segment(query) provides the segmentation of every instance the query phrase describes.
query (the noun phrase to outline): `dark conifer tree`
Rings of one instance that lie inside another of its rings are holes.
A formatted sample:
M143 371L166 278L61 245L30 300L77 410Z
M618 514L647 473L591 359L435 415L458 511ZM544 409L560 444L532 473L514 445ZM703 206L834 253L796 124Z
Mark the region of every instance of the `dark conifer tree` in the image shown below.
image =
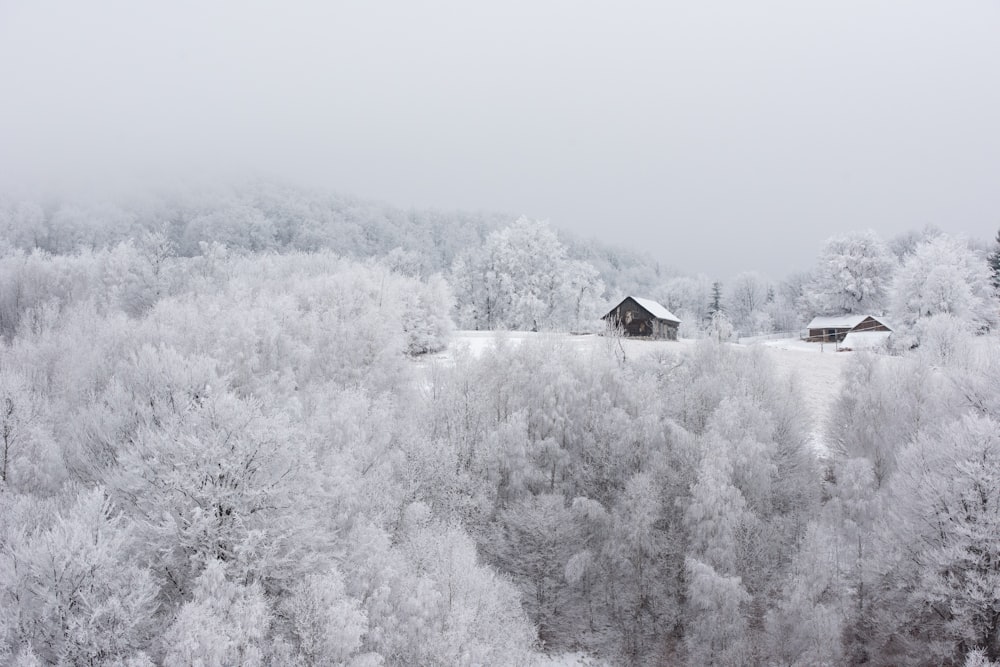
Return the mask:
M994 249L988 256L988 260L992 276L992 283L995 289L1000 293L1000 231L998 231Z
M722 302L722 283L716 280L712 285L712 299L709 306L708 319L710 320L717 313L723 311Z

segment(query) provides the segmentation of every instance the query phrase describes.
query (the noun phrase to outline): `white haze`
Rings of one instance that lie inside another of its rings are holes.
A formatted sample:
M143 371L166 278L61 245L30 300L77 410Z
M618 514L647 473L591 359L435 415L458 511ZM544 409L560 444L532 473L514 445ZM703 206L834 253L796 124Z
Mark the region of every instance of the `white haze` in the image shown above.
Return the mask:
M684 3L514 2L497 3L195 2L7 2L0 3L0 183L110 187L118 180L266 176L380 199L396 205L495 210L549 219L555 226L646 250L678 269L727 276L753 267L776 276L807 267L822 239L842 230L872 228L885 237L930 223L953 233L989 239L1000 221L1000 86L1000 5L993 2Z

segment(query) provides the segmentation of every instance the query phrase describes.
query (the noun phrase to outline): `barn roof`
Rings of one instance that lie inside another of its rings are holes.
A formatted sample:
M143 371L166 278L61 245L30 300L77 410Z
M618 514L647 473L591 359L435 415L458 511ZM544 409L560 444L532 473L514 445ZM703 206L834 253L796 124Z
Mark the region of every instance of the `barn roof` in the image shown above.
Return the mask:
M629 296L616 304L611 310L615 308L627 299L630 298L657 319L661 319L680 324L680 320L675 316L666 308L656 301L651 299Z
M843 315L839 316L822 316L814 317L806 327L812 329L816 328L851 329L859 324L869 316L866 315Z
M654 317L679 323L681 321L667 309L659 303L651 299L635 297L632 297L638 304L652 314Z
M863 314L861 315L821 316L813 318L807 326L808 329L853 329L865 320L870 318L889 329L893 329L883 317Z

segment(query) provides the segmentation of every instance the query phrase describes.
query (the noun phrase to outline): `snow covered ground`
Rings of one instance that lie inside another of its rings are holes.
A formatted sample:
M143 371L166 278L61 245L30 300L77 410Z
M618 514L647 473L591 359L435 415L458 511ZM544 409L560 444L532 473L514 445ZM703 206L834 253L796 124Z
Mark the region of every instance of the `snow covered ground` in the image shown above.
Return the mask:
M827 452L822 436L832 403L840 389L842 368L852 352L837 351L835 345L805 342L797 339L764 340L740 347L760 346L767 349L779 372L790 380L794 377L812 421L812 442L819 454ZM456 331L447 350L430 356L419 363L448 362L457 354L467 353L477 357L500 344L519 345L527 340L548 341L553 344L570 346L584 354L604 353L616 344L615 340L593 334L577 335L558 333L515 331L508 332ZM682 339L678 341L651 341L620 338L621 347L616 353L624 353L627 360L635 360L651 355L674 354L697 343L694 339Z
M843 365L853 353L836 350L836 345L806 342L796 339L785 339L758 343L768 349L779 371L787 378L795 377L800 394L811 415L812 429L812 444L821 456L829 451L823 440L823 433L832 404L840 390Z

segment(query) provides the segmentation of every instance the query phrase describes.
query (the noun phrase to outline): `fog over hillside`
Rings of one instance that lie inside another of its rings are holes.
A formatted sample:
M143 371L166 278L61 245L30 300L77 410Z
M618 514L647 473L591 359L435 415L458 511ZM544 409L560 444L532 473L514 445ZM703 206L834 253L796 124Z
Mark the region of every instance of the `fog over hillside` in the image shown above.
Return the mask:
M777 0L748 3L319 3L0 2L0 666L383 666L1000 667L1000 131L998 5L845 1L827 7Z
M0 2L0 182L78 183L89 187L138 178L278 178L370 197L401 207L510 211L652 255L684 272L723 276L756 269L773 276L808 268L811 250L836 231L871 228L886 238L932 223L949 233L988 237L1000 221L995 185L1000 176L1000 88L989 84L1000 62L1000 10L994 2L943 3L851 0L820 8L791 0L684 4L641 1L629 4L513 1L490 7L448 0L372 5L295 0L279 8L260 2L182 0L154 7L99 0L83 4L58 0Z

